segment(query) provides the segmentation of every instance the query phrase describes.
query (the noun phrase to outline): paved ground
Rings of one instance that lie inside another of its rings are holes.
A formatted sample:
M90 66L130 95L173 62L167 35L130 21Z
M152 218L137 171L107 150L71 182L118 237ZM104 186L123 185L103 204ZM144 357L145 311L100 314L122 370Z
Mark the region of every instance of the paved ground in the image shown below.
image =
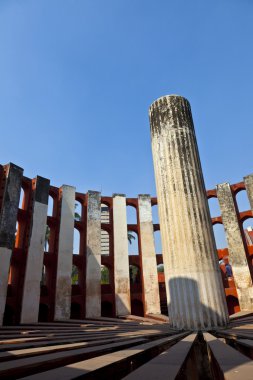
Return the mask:
M84 379L127 379L136 380L195 379L228 379L253 380L253 314L246 313L232 318L228 329L223 329L197 334L190 331L180 332L170 329L166 320L162 321L149 319L131 318L127 320L111 319L104 318L92 320L31 324L33 325L7 326L0 328L0 379L32 379L37 380L53 379L57 380Z

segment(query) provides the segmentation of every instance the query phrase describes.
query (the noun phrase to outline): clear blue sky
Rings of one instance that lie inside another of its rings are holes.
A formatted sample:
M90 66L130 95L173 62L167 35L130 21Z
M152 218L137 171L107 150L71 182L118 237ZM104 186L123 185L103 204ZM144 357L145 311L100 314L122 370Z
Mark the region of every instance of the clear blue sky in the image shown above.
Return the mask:
M76 186L78 191L85 192L90 189L102 191L105 196L119 191L135 197L138 193L155 193L148 115L148 107L158 97L168 94L179 94L185 96L191 103L207 189L212 188L218 183L228 181L232 183L240 181L243 176L253 172L252 142L253 124L252 112L253 90L253 2L249 0L105 0L0 0L0 89L1 163L14 162L25 169L25 175L33 177L38 174L51 179L51 184L59 187L62 183Z

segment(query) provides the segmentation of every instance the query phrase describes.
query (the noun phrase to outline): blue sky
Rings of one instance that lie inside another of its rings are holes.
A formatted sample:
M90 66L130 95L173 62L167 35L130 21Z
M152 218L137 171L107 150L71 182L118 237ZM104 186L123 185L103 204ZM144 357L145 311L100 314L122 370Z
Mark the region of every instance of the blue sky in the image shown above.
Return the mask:
M76 186L78 191L85 192L89 189L102 191L105 196L119 191L133 197L142 192L156 195L149 133L148 107L158 97L168 94L179 94L185 96L191 103L207 189L212 188L218 183L227 181L232 183L240 181L243 176L253 172L252 141L253 122L252 118L253 68L253 3L249 0L127 0L0 0L0 87L1 163L14 162L25 169L25 175L33 177L38 174L51 179L51 184L59 187L62 183Z

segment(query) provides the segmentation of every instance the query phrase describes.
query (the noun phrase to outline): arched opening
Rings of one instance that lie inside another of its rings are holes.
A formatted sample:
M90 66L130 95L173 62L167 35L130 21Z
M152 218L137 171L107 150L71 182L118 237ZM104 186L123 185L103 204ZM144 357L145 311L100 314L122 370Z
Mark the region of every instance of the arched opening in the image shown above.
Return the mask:
M13 308L7 304L6 303L3 319L3 325L14 325L15 323L15 314Z
M224 228L223 224L219 224L221 223L213 225L213 227L215 239L217 249L222 249L227 248L227 242Z
M157 272L160 273L164 273L164 264L161 264L157 265Z
M39 307L39 312L38 321L41 322L48 322L49 310L49 309L48 305L44 304L40 304Z
M101 255L109 255L110 253L110 236L108 232L103 229L101 229Z
M109 285L110 283L110 273L108 267L104 266L106 265L101 265L101 285Z
M49 216L53 216L54 205L54 201L53 197L49 195L48 200L48 206L47 215Z
M247 244L248 246L253 245L253 218L248 218L243 222L242 226L245 236Z
M138 266L134 265L130 265L129 267L129 271L130 283L133 284L140 284L141 282L140 270Z
M249 201L246 190L240 190L236 195L236 201L239 212L251 210L250 204Z
M159 224L159 216L158 209L158 205L153 205L152 208L152 218L153 224Z
M164 264L161 264L157 265L158 281L159 283L163 283L165 282L164 269Z
M76 221L80 221L82 216L82 206L80 202L79 201L75 201L75 207L74 218Z
M218 198L214 197L210 198L209 197L208 201L210 212L210 214L212 218L220 216L221 214Z
M74 255L78 255L80 251L80 233L78 229L74 228L74 242L73 253Z
M154 231L154 235L155 249L155 253L158 254L162 254L161 236L160 230L156 230L158 231Z
M131 314L138 316L144 316L144 310L142 301L136 299L132 299L134 300L131 300Z
M229 315L235 314L235 313L240 311L240 308L238 298L235 297L231 295L227 296L226 298L228 310Z
M101 316L104 317L110 317L110 318L114 316L113 313L113 306L111 302L107 301L102 301L101 304Z
M71 314L70 318L73 319L81 319L81 307L79 303L73 303L75 302L71 303Z
M128 231L128 251L129 255L139 255L138 237L138 234L136 232L132 231Z
M127 224L137 224L137 211L135 207L130 205L127 205L126 210L127 208Z
M50 228L47 224L46 226L45 239L44 246L44 250L45 252L49 252L50 235Z
M22 187L21 188L19 203L19 209L24 209L25 207L25 193Z
M104 223L109 224L110 222L110 211L109 206L103 203L101 205L101 223Z
M79 283L79 272L77 266L73 264L72 266L71 281L72 285L78 285Z
M42 272L41 281L40 285L42 286L46 286L47 282L46 273L46 267L47 266L43 265Z

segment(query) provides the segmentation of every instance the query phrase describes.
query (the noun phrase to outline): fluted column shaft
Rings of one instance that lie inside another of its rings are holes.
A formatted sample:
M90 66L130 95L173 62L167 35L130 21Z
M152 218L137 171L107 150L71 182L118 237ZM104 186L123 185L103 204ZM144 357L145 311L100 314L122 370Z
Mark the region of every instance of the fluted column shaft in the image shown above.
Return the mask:
M227 323L228 317L220 271L217 258L215 242L207 200L189 101L183 98L175 95L160 98L150 106L150 117L153 157L155 172L162 243L168 301L169 315L172 326L177 328L192 329L206 329L217 326L222 326Z

